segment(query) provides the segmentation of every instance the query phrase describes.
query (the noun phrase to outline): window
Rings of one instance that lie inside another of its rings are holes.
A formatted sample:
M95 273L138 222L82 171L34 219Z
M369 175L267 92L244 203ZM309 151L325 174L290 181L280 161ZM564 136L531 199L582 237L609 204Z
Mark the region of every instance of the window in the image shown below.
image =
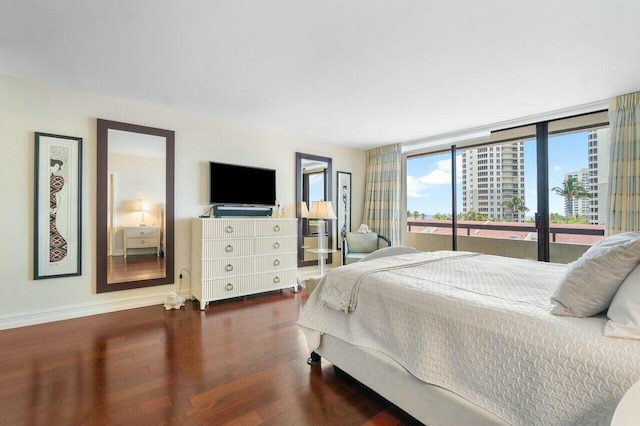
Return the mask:
M458 162L456 181L457 207L454 212L447 210L453 224L444 226L452 237L451 227L458 227L457 237L451 241L454 248L460 243L460 250L491 252L496 245L483 243L487 238L502 239L506 245L512 240L520 240L519 247L499 250L493 254L506 254L516 257L530 257L557 262L569 262L575 260L591 245L604 237L604 213L599 207L600 201L605 199L608 180L608 113L603 111L595 113L494 132L487 140L474 147L458 148L455 157ZM562 196L563 183L569 177L585 190L580 195ZM407 158L407 170L416 169L409 165L424 157L452 161L451 153L426 155ZM533 221L537 211L543 215L539 222L544 234L539 234ZM547 164L538 164L538 154L548 151ZM425 169L423 174L435 176L437 170L442 169L442 163L437 168ZM407 195L408 209L417 200ZM522 248L528 245L537 246L538 251ZM446 198L446 205L452 205L452 196ZM501 222L498 229L491 229L497 222ZM449 190L453 191L449 173ZM427 237L423 228L421 237ZM422 173L415 171L416 177Z
M449 236L444 244L440 236L441 249L452 249L452 218L453 214L452 201L452 175L451 152L446 152L409 158L407 162L407 178L406 182L407 194L407 217L409 232L422 233L441 236ZM478 200L471 197L467 197L459 191L458 198L461 207L466 204L473 205ZM462 170L463 155L458 155L456 159L457 163L456 168ZM459 179L456 186L461 187L464 183Z

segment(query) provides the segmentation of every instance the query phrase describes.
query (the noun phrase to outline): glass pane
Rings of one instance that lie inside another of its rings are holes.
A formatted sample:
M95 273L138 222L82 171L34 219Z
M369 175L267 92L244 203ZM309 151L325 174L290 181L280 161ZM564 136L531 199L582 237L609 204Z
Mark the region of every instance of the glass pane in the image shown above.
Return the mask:
M561 263L572 262L582 255L588 248L602 239L604 235L605 211L607 191L609 160L609 128L601 128L557 135L549 138L549 181L550 193L549 197L550 227L550 261Z
M461 161L459 172L461 184L458 230L458 249L520 258L537 259L537 234L534 228L533 218L537 203L536 173L536 149L534 140L518 140L474 148L459 150Z
M325 194L324 172L317 173L309 174L309 199L310 203L307 208L311 208L314 201L324 200Z
M452 188L451 184L452 174L451 153L442 153L408 158L407 163L407 208L408 234L408 244L424 251L452 250ZM461 156L456 158L459 168Z

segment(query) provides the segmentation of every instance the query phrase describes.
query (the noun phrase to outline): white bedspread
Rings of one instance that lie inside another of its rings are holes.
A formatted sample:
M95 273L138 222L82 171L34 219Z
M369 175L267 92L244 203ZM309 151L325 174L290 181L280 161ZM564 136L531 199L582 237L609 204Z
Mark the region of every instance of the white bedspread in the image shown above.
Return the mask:
M606 317L574 318L553 316L549 299L566 269L564 265L465 253L440 252L411 254L362 262L331 270L309 298L299 320L300 325L318 332L315 337L307 334L311 351L317 347L320 333L330 334L349 343L378 350L390 356L418 378L454 392L514 424L609 424L616 405L626 390L640 378L640 342L603 337L602 332ZM349 296L350 314L331 308L321 300L326 282L333 282L331 291ZM347 277L351 283L336 284Z

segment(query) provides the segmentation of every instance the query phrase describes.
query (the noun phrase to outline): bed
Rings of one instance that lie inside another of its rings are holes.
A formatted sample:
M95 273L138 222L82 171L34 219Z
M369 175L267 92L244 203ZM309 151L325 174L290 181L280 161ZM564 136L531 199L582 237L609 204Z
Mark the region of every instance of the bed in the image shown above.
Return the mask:
M476 253L443 251L386 256L337 268L325 275L306 303L299 319L310 349L426 424L555 424L609 424L618 403L629 388L640 379L640 341L607 337L602 334L608 318L602 314L586 318L552 315L550 299L569 267L565 265L507 258Z

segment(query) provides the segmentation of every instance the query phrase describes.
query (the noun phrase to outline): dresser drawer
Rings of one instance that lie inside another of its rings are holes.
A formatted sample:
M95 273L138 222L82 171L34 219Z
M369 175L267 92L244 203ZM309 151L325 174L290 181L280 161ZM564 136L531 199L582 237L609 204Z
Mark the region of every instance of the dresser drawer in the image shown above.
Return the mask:
M255 238L255 254L272 254L279 253L296 252L297 242L297 236L285 236L281 237Z
M254 244L252 239L228 239L224 240L202 240L202 259L224 258L243 256L249 256L254 254Z
M202 300L218 300L238 296L246 293L246 280L242 277L233 277L226 279L218 279L202 282Z
M235 258L208 260L202 260L202 278L207 279L238 276L252 274L254 270L253 265L254 261L254 257L235 257Z
M203 222L202 237L203 239L212 238L221 238L226 239L244 237L251 237L254 233L254 222L246 220L220 220L216 219L216 220L207 221Z
M255 274L252 279L262 287L265 291L271 289L271 290L294 286L297 282L297 269L292 270L276 271L272 272Z
M297 235L297 221L287 220L271 219L273 220L266 220L256 221L256 236L275 236L282 235L286 236L291 235Z
M159 239L156 237L141 237L139 238L127 238L126 245L127 249L132 248L145 248L150 247L157 248L159 244Z
M159 237L158 229L140 227L140 228L131 227L127 227L125 230L125 238L129 239L130 238L146 238Z
M268 271L277 271L295 268L297 267L297 255L290 253L282 253L284 254L279 254L263 256L255 256L255 272Z

